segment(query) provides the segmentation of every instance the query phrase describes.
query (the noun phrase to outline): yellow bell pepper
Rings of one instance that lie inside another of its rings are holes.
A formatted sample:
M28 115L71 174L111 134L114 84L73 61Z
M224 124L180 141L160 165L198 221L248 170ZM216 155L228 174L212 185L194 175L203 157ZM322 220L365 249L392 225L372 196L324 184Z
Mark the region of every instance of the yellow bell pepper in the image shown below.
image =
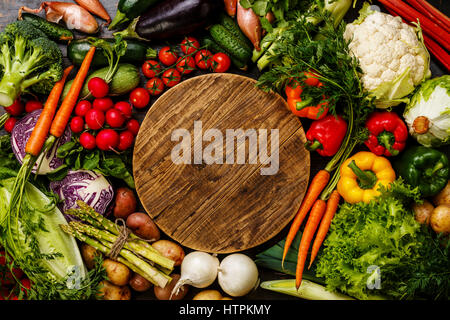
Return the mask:
M387 186L395 180L396 176L391 164L386 158L379 156L371 152L362 151L357 153L343 162L340 168L340 179L337 185L337 190L347 203L356 203L362 201L366 203L370 201L379 194L378 188L381 185Z

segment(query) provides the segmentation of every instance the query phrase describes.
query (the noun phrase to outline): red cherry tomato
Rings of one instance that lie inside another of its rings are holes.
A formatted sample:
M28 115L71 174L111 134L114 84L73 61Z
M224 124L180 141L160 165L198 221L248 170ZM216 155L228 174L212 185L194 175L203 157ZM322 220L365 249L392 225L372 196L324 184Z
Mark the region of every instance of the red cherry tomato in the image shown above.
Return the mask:
M142 71L144 75L148 78L152 78L156 76L161 70L161 66L158 61L154 60L146 60L142 66Z
M80 136L79 140L84 149L90 150L94 149L96 146L96 139L91 133L87 132L83 132Z
M82 117L83 117L86 115L87 111L91 109L92 107L92 105L90 101L86 100L82 100L78 102L75 108L75 115Z
M85 121L88 127L93 130L97 130L103 127L103 126L105 122L105 116L103 112L101 110L97 109L91 109L86 113L85 117Z
M228 55L224 53L217 53L215 54L214 54L211 60L211 67L213 71L214 72L219 73L227 72L231 65L231 61Z
M211 65L211 62L212 54L209 50L203 49L199 51L198 51L195 56L195 60L197 67L203 70L209 69Z
M115 130L111 129L103 129L97 134L96 139L96 144L98 148L104 151L106 151L116 149L119 143L119 135Z
M133 133L134 136L137 136L140 126L139 122L135 119L130 119L126 124L126 129L132 133Z
M110 126L114 128L118 128L122 126L125 122L125 118L121 111L118 110L114 108L110 109L106 112L106 123Z
M104 79L98 77L94 77L88 81L88 89L92 95L96 98L102 98L106 96L109 92L109 86Z
M94 100L92 105L94 109L97 109L102 111L105 112L114 106L114 103L111 98L107 97L103 98L99 98Z
M120 111L123 115L127 119L132 117L132 108L131 104L125 101L119 101L121 102L117 102L114 106L114 109L116 109Z
M73 117L70 123L70 129L75 133L79 133L83 131L84 127L84 122L83 118L79 116L74 116L76 117Z
M4 124L4 128L6 132L11 133L17 121L17 118L11 117L7 119Z
M183 75L189 74L190 73L194 71L196 67L196 64L194 58L191 56L185 56L179 58L176 65L176 69Z
M196 38L189 36L190 37L185 37L185 39L181 42L180 47L183 53L186 55L192 54L200 48L200 44L198 40Z
M169 46L164 46L166 47L161 48L158 54L158 57L161 62L162 63L167 66L169 66L175 64L178 58L178 56L174 49Z
M163 81L159 78L152 78L146 82L146 88L152 96L156 96L162 93L164 89L164 85Z
M132 132L128 131L124 131L120 133L119 138L119 144L117 148L121 151L127 150L127 149L131 147L134 141L134 136Z
M149 104L150 100L150 95L148 91L144 88L135 88L130 94L130 101L135 108L139 109L144 108Z
M179 83L181 79L181 74L176 69L172 68L170 68L163 73L162 78L163 83L168 87L172 87Z
M43 109L43 104L41 102L34 100L29 100L31 101L27 101L25 105L25 110L28 114L29 113L36 110Z
M24 106L18 97L15 101L11 106L5 107L4 108L6 112L13 116L17 116L21 115L24 111Z

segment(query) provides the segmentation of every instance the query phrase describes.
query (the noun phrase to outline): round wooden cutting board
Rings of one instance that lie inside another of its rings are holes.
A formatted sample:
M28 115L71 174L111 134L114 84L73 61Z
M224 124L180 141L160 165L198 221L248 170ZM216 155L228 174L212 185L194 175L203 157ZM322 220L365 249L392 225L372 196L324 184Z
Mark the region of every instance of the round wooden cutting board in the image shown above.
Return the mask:
M304 149L305 135L299 119L289 111L283 98L276 94L266 93L255 87L256 80L233 74L208 74L186 80L162 95L148 111L136 139L133 158L133 171L137 193L145 209L162 231L182 245L192 249L214 253L229 253L246 250L266 242L282 230L296 214L304 195L309 180L310 164L309 152Z

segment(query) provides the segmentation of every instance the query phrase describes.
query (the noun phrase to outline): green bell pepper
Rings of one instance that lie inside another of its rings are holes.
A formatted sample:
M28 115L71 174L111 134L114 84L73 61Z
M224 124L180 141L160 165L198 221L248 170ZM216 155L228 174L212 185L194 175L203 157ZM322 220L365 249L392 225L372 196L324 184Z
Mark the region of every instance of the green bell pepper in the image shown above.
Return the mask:
M399 174L407 183L413 187L418 187L423 197L427 197L437 195L446 185L449 178L449 161L447 155L438 150L421 146L414 146L405 151L397 164L397 169Z

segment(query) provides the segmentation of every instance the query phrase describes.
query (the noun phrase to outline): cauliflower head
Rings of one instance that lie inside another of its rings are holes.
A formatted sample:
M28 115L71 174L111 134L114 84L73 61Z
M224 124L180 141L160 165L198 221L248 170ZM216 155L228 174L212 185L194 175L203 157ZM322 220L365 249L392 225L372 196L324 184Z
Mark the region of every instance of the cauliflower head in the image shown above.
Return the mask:
M423 42L420 29L402 22L401 18L380 12L371 10L367 2L361 11L358 19L346 26L344 37L349 43L350 51L359 61L362 72L361 79L364 88L375 98L374 103L379 108L386 108L397 105L403 102L408 103L408 97L421 82L431 76L430 65L430 56Z

